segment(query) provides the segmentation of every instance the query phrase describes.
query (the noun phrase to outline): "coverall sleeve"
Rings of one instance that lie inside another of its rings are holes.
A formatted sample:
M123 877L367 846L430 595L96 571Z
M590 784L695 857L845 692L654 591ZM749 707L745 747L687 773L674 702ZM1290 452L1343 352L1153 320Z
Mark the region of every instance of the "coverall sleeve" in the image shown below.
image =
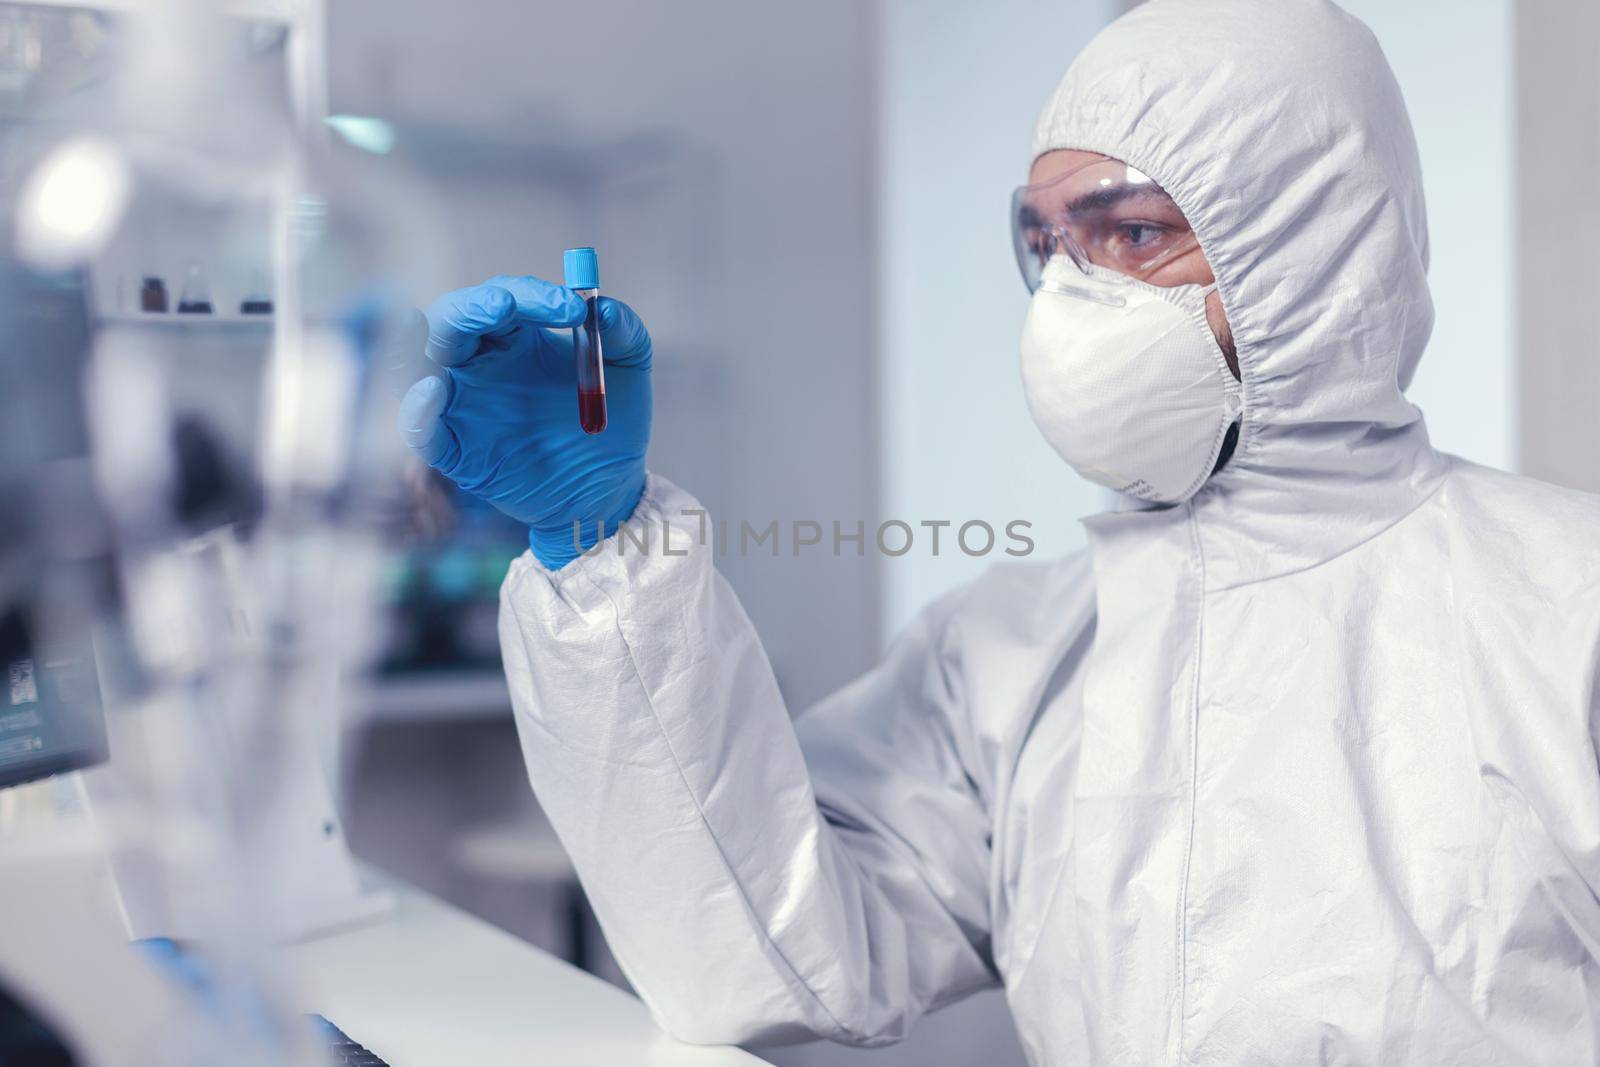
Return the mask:
M953 715L959 695L937 653L939 610L919 621L878 668L803 716L797 735L757 635L736 597L714 569L713 546L699 544L694 499L653 475L619 550L614 540L554 574L526 554L514 563L502 589L500 636L519 734L535 793L572 859L617 960L660 1024L678 1038L699 1043L775 1043L819 1036L863 1046L893 1042L926 1010L996 982L988 944L989 817L958 753ZM671 523L671 556L661 546L663 521ZM634 547L644 534L652 538L648 553Z

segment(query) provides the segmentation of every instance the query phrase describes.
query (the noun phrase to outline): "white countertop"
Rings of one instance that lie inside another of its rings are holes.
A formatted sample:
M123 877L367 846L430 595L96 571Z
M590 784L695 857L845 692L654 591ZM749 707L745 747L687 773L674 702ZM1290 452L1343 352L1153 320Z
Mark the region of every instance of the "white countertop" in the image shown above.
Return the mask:
M741 1050L683 1045L660 1032L639 999L427 894L403 886L389 885L398 900L395 910L379 920L287 948L287 962L301 992L305 1012L322 1014L394 1067L527 1067L531 1064L559 1064L563 1067L735 1067L764 1062Z

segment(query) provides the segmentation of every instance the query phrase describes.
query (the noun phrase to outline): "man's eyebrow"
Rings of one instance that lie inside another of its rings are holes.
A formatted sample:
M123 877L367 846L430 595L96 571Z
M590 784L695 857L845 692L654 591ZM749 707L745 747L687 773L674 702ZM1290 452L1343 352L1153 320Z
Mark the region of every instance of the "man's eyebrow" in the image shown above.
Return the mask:
M1104 209L1125 200L1138 198L1158 200L1171 203L1171 198L1156 186L1145 184L1119 184L1094 190L1078 197L1068 203L1063 210L1065 215Z

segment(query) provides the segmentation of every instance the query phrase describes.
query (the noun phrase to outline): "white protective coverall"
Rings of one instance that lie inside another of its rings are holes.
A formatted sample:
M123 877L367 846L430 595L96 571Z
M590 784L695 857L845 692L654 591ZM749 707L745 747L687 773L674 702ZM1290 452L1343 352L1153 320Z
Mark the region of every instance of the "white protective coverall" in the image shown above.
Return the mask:
M865 1045L895 1040L926 1010L1002 982L1032 1060L1045 1064L1594 1063L1600 1060L1600 783L1595 746L1600 639L1600 501L1436 453L1405 389L1431 332L1425 216L1416 148L1397 86L1370 32L1321 0L1150 0L1105 30L1072 66L1039 122L1035 149L1088 149L1127 161L1166 188L1189 218L1214 269L1238 346L1246 408L1233 460L1185 505L1092 517L1087 551L1056 562L1004 565L927 609L876 669L791 722L755 631L681 511L698 505L655 476L634 519L655 531L656 552L603 550L552 575L524 554L505 581L500 633L532 785L575 863L618 961L664 1027L691 1042L759 1042L819 1035ZM659 552L661 521L672 520L678 557Z

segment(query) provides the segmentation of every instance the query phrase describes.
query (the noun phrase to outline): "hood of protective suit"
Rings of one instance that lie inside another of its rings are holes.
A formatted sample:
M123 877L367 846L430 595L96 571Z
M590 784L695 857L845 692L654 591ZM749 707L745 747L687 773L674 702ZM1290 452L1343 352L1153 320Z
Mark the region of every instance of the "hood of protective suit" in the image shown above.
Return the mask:
M1164 187L1189 218L1210 264L1238 347L1244 406L1241 439L1232 461L1201 491L1196 507L1233 534L1212 547L1246 581L1317 563L1400 518L1436 485L1442 466L1429 447L1419 411L1403 396L1431 332L1432 306L1427 285L1428 239L1417 149L1399 89L1373 35L1362 23L1322 0L1149 0L1102 32L1073 63L1038 120L1033 154L1067 147L1123 159Z

